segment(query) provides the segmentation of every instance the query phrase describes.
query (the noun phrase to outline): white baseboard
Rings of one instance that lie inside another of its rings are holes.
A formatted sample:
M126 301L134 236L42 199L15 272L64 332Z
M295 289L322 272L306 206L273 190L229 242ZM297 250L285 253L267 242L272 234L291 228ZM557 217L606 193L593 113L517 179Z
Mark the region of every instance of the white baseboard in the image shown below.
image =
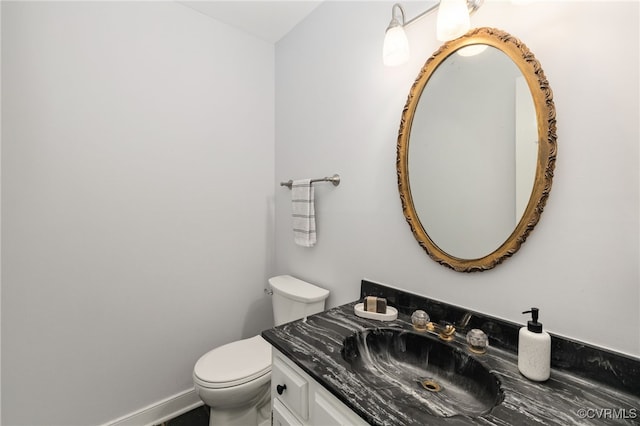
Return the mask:
M158 425L198 407L204 405L193 388L166 399L159 401L139 410L104 424L103 426L149 426Z

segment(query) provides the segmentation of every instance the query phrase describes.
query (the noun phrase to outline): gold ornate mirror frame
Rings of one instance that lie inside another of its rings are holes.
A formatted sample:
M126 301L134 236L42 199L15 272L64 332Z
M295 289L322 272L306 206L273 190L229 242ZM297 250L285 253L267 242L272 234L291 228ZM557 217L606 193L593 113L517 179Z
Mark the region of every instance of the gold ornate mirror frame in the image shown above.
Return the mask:
M460 272L472 272L492 269L517 251L538 222L549 195L551 188L556 156L556 113L551 89L540 64L533 54L520 40L501 30L483 27L471 30L464 36L444 44L427 60L411 88L402 114L397 143L397 169L398 185L404 214L417 241L434 261ZM430 238L420 221L413 202L409 183L408 152L412 123L417 106L424 88L432 75L441 63L458 49L472 44L484 44L495 47L506 54L517 66L526 80L530 90L536 110L538 134L538 152L535 176L531 196L522 217L511 234L503 244L486 256L475 259L463 259L455 257L441 250Z

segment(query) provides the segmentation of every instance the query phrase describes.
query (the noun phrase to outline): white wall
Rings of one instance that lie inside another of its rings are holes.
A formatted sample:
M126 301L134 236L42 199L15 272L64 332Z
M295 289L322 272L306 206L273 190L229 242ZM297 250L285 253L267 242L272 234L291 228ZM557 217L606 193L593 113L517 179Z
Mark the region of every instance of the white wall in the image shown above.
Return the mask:
M427 57L436 49L434 15L410 26L412 62L399 68L383 68L380 49L393 2L329 2L325 3L276 46L275 72L272 46L171 2L147 3L22 3L2 2L2 388L2 422L6 425L87 425L109 421L191 387L191 370L198 357L212 347L256 332L271 320L269 301L261 292L268 275L288 272L331 289L330 306L354 300L363 277L509 319L525 321L518 312L537 304L548 330L640 355L639 225L638 2L546 2L521 6L487 2L473 18L473 26L498 26L523 40L540 60L554 90L558 119L559 154L552 194L541 221L519 253L492 271L476 274L460 274L433 263L417 245L403 217L396 184L395 151L399 120L410 86ZM289 191L276 183L290 178L323 176L340 172L342 185L317 184L318 245L310 250L294 246L290 228ZM275 194L275 251L273 241L273 190ZM624 43L625 53L610 50Z
M0 0L0 83L2 80L2 68L1 64L2 52L2 3ZM0 102L0 195L1 193L1 180L2 182L1 174L1 157L2 125L2 102ZM2 300L1 296L2 292L2 262L0 261L0 322L1 324L2 312ZM2 386L0 385L0 425L2 424ZM2 365L1 356L2 351L1 349L2 345L1 332L2 327L0 323L0 366ZM0 242L2 233L1 218L0 220ZM2 99L2 83L0 85L0 99ZM2 383L2 379L1 368L0 369L0 383ZM1 258L2 244L0 244L0 260ZM1 195L0 197L0 217L1 215Z
M426 17L407 28L412 51L410 63L398 68L383 68L381 57L383 35L390 18L392 2L325 2L305 21L276 45L276 180L323 176L337 172L342 176L341 186L316 185L318 244L309 250L294 245L290 229L288 190L276 191L277 269L325 286L332 291L328 304L336 305L357 299L360 279L367 278L517 322L526 321L520 312L534 305L541 309L541 321L552 332L640 356L639 221L639 6L637 2L539 2L517 7L508 2L487 2L472 18L472 25L498 27L523 40L541 63L554 92L558 126L558 156L552 193L540 222L517 254L489 272L467 274L454 272L431 261L414 239L402 214L396 181L396 142L400 116L410 88L425 60L439 47L435 39L435 15Z
M2 21L2 360L2 422L6 425L87 425L107 422L192 387L192 368L199 356L215 346L254 334L271 324L270 299L262 293L271 269L274 168L274 45L253 38L174 2L3 2Z

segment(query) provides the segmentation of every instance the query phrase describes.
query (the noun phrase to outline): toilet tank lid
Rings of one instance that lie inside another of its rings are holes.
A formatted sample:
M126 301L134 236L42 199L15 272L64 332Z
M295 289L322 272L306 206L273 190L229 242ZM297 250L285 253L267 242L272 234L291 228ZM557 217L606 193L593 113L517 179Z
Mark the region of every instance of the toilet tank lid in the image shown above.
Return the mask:
M281 275L269 279L269 282L274 293L279 294L291 299L302 302L311 303L324 300L329 296L329 291L309 283L288 275Z

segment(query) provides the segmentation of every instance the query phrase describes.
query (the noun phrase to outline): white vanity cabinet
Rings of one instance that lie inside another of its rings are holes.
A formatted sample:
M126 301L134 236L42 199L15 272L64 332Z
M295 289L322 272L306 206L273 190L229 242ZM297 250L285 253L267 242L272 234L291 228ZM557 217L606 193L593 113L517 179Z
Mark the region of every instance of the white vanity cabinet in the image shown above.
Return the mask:
M271 382L271 394L274 426L299 426L303 425L326 426L348 426L367 425L367 423L290 360L277 350L273 349L272 375Z

